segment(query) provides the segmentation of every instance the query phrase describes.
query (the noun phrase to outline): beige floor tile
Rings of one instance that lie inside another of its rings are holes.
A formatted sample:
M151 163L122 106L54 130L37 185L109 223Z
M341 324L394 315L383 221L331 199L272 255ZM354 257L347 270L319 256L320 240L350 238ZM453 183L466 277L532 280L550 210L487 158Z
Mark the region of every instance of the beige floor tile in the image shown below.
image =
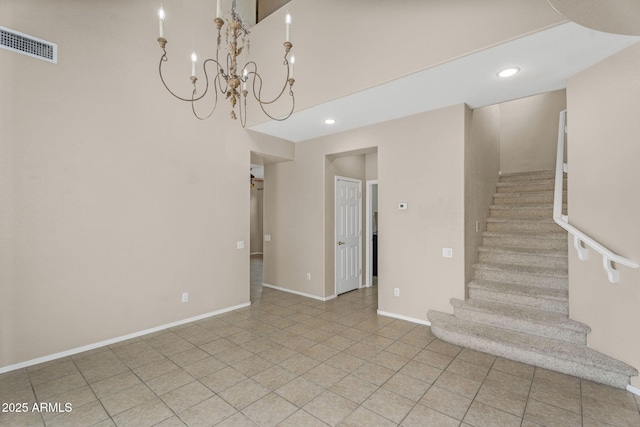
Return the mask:
M229 365L243 374L249 377L253 376L275 365L274 363L264 358L257 355L253 355L253 356L236 363Z
M320 395L303 407L304 410L324 422L332 426L336 426L353 412L358 406L357 404L330 391L326 391Z
M79 387L87 385L87 383L80 373L76 373L59 378L58 378L39 384L32 386L39 401L46 401L56 395L67 392Z
M426 393L419 403L458 420L462 420L471 404L473 400L460 395L435 386L432 386Z
M308 356L298 353L282 362L278 364L284 368L292 372L297 375L301 375L313 368L321 363L321 362Z
M521 425L522 419L514 415L505 412L488 405L475 401L471 405L463 421L475 427L518 427Z
M553 427L557 426L570 427L582 427L582 419L581 415L532 399L530 399L527 405L524 419L531 421L546 427Z
M413 408L415 405L415 401L408 399L386 389L380 388L369 397L361 406L364 407L396 423L400 423Z
M271 393L245 408L242 412L254 422L262 427L270 427L275 426L286 419L298 410L296 406L274 393Z
M428 384L432 384L441 375L443 371L440 369L412 360L405 365L399 372L424 382Z
M334 335L329 338L322 343L329 347L336 349L336 350L343 351L348 348L355 344L355 341L344 337L340 335Z
M32 385L29 378L29 375L26 369L21 369L1 374L0 375L0 397L3 401L7 401L6 399L10 398L12 393L26 389L31 389Z
M241 347L234 343L224 338L219 339L215 340L203 345L198 347L213 356L228 351L236 349L241 348Z
M489 371L489 367L485 367L461 360L457 358L451 362L446 369L446 371L451 372L476 381L482 382L485 378Z
M162 361L158 361L146 364L133 369L133 372L143 381L147 381L153 378L155 378L174 370L180 369L180 367L165 357Z
M374 363L383 367L388 368L392 370L397 372L409 362L411 358L392 353L384 349L383 351L375 355L370 361Z
M456 358L464 361L485 367L490 368L492 367L496 359L496 356L470 349L464 348L458 355Z
M148 365L148 364L161 362L165 360L166 356L154 349L150 347L149 349L143 351L137 352L128 352L124 354L118 356L122 362L126 364L129 368L134 369L141 366Z
M238 346L238 347L216 354L215 357L226 364L231 365L237 363L250 357L254 356L254 354L243 348Z
M107 396L143 383L133 372L129 371L92 384L91 387L97 397L101 399Z
M581 380L575 377L541 368L536 368L533 383L534 385L538 384L545 385L554 389L560 390L567 394L575 396L579 398L581 391Z
M70 412L57 415L47 421L47 427L70 426L90 426L109 419L109 416L101 404L97 401L95 401L77 408L75 408Z
M183 370L196 379L200 379L207 376L211 375L229 366L212 356L209 356L202 359L192 363L183 366Z
M347 376L330 387L329 390L358 404L363 402L379 388L377 386L352 375L347 375Z
M638 410L638 407L634 398L634 395L623 389L618 389L605 385L593 383L592 381L582 380L582 395L587 398L597 400L602 403L613 406L632 411Z
M279 344L271 348L260 353L260 356L274 363L280 363L290 358L296 354L296 352Z
M35 370L29 370L28 375L32 384L35 385L66 376L78 373L79 372L74 362L71 359L67 359L63 362L39 369Z
M477 394L475 400L489 405L519 417L523 416L527 402L527 396L518 394L505 387L499 387L484 383L481 387Z
M520 395L528 395L531 387L531 380L525 378L512 375L498 370L492 369L487 375L483 383L509 389L509 390Z
M186 424L177 416L173 416L169 418L168 418L161 422L153 426L156 427L186 427Z
M590 418L613 425L621 427L635 427L640 426L640 414L637 409L635 410L626 409L620 406L607 403L607 401L614 401L618 398L610 396L607 400L598 400L583 395L582 401L583 413L584 416Z
M351 355L343 351L325 362L326 363L347 373L351 373L365 363L365 360L359 358Z
M534 379L529 396L530 399L534 399L581 415L582 407L579 388L577 394L568 392L561 388L555 388L547 385Z
M425 393L430 387L430 385L414 378L401 373L397 373L386 382L382 387L396 393L415 402L419 401Z
M494 363L493 369L526 379L530 381L533 377L535 369L533 366L500 357L498 357Z
M323 362L337 355L340 351L336 349L332 348L321 343L320 343L308 348L302 350L302 353L316 360Z
M386 351L408 359L412 358L422 351L422 347L416 346L399 341L396 341L389 346L385 349Z
M147 381L145 382L149 388L158 395L162 395L166 393L189 383L195 380L194 378L182 369L177 369L160 376Z
M415 361L420 362L437 368L443 370L454 360L454 356L449 356L434 352L428 349L424 349L412 359Z
M431 408L419 404L416 405L402 422L400 426L407 427L424 427L428 426L449 427L456 427L460 425L460 421L439 412Z
M237 411L230 405L218 396L214 396L206 400L183 411L178 414L182 421L187 425L191 427L209 427L215 425L237 413Z
M206 358L211 356L207 353L199 348L195 347L190 349L183 352L168 356L168 358L181 367L198 361Z
M247 379L226 389L218 394L219 396L238 410L241 410L251 404L270 393L270 390L262 386L251 379Z
M294 379L297 375L277 365L272 366L272 367L253 376L252 379L271 391L275 390Z
M171 391L161 396L161 399L176 413L181 412L213 396L213 392L198 381L194 381L188 384Z
M6 412L4 413L0 412L0 425L4 426L17 427L41 427L45 426L44 421L40 413L28 412L24 413L20 412Z
M445 371L438 378L434 383L434 385L447 390L461 395L468 398L474 398L482 383L462 376Z
M215 425L217 427L260 427L255 423L249 418L243 414L238 412L221 422Z
M109 414L113 416L126 411L134 407L158 398L145 384L138 384L126 389L109 395L102 398L101 399L102 404Z
M200 381L207 387L216 393L219 393L228 388L246 379L247 377L229 366L208 376L200 379Z
M353 375L378 386L380 386L383 384L396 373L394 370L380 366L370 362L367 362L351 373Z
M361 427L365 426L386 427L395 427L397 424L372 411L360 406L353 412L342 422L340 424L341 427Z
M339 369L325 363L322 363L303 374L303 377L321 386L321 387L328 388L343 378L347 375L347 373Z
M436 339L430 343L426 348L434 352L453 357L456 357L462 349L462 347L443 341L439 339Z
M300 408L320 394L326 389L302 377L299 377L284 385L274 392Z

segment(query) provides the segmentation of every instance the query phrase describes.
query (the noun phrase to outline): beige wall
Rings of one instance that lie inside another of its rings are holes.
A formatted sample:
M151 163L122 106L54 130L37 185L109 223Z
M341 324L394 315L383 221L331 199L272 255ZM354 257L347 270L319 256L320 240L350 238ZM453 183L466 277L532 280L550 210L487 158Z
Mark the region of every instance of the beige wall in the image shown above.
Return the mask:
M502 173L547 170L553 170L555 166L558 122L559 112L566 109L566 90L559 90L499 104L502 125L500 136L501 143L500 152L500 165Z
M17 363L249 302L248 248L237 251L235 242L249 239L249 135L236 123L228 124L227 113L205 123L192 118L189 106L172 99L162 87L156 72L161 51L156 42L158 22L155 18L158 1L102 2L22 0L0 2L1 25L58 43L59 63L55 65L0 49L0 121L0 186L2 193L1 285L0 368ZM189 33L200 25L172 18L166 34ZM200 10L215 13L215 3L184 4L184 16ZM189 292L190 302L180 303L181 292ZM178 61L176 68L189 73Z
M637 115L640 110L640 43L570 78L567 87L569 133L568 152L568 201L570 222L618 254L640 262L640 228L636 225L640 214L640 199L638 195L640 147L640 122ZM569 281L570 313L572 318L590 325L593 330L588 339L589 346L640 369L640 342L638 338L638 312L640 305L640 270L619 266L620 284L610 284L602 267L602 258L590 250L588 262L578 260L575 250L571 246L569 262ZM640 388L640 378L634 377L631 384Z
M295 162L266 165L265 233L272 233L272 242L265 242L264 281L270 284L323 297L332 295L334 287L333 262L326 254L327 235L332 235L332 206L325 206L329 179L319 179L324 173L326 156L342 151L378 149L379 210L380 249L379 254L379 310L425 320L427 310L431 308L450 312L449 297L464 297L464 215L463 210L465 114L465 106L459 105L361 129L297 144ZM441 258L441 247L453 247L454 259ZM397 209L398 202L407 202L410 208L404 212ZM393 287L401 288L401 297L393 297ZM282 209L295 201L297 209ZM305 280L306 272L312 272L312 281Z
M501 121L500 112L501 106L496 105L472 110L466 109L466 131L464 159L465 181L464 197L465 215L465 282L468 283L473 277L473 264L477 261L478 255L477 249L482 245L482 232L486 230L486 221L496 188L497 181L499 177L501 144L500 137ZM476 231L476 221L479 225Z

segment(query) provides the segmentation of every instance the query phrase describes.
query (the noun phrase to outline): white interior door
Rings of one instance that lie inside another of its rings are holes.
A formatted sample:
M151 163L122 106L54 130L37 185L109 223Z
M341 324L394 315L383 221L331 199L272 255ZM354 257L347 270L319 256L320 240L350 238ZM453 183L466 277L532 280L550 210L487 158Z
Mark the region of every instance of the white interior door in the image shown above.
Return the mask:
M341 294L359 288L361 283L361 234L362 229L361 222L362 215L361 200L361 180L340 177L336 177L335 196L336 213L335 218L335 260L336 282L336 294Z

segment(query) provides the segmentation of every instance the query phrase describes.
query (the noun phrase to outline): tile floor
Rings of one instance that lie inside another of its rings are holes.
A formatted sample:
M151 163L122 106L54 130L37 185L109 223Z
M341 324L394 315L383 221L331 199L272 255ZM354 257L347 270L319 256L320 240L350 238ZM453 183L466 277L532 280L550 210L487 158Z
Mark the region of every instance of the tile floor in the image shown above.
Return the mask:
M452 345L435 338L428 327L376 315L377 287L354 291L326 303L261 287L261 259L255 256L252 263L251 307L58 360L0 375L0 403L28 403L28 413L0 413L0 426L277 426L519 426L640 426L640 398L628 392ZM72 412L32 412L35 402L72 404Z

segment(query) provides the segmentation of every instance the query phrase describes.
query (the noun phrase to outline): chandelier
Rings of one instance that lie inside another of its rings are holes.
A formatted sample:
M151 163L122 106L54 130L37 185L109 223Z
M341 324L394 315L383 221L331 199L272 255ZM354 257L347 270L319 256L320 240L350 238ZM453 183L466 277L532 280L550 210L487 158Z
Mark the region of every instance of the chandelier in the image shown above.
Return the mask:
M206 59L202 64L202 70L204 77L204 88L201 93L198 92L196 72L198 60L195 51L191 56L191 74L190 79L193 86L193 90L190 97L183 97L178 95L170 89L165 80L162 69L164 63L168 61L166 48L167 40L164 36L164 24L165 14L162 6L158 12L159 20L159 35L158 42L163 52L159 64L159 73L161 81L170 94L179 100L191 103L192 112L199 120L204 120L212 116L216 109L219 95L228 99L231 105L230 117L235 120L239 117L243 128L246 124L246 101L250 92L262 110L271 120L284 121L292 115L295 105L295 99L292 87L295 81L293 76L295 57L289 55L293 45L290 41L291 27L291 17L288 13L285 20L284 65L286 72L284 83L280 92L275 98L268 100L262 99L262 90L263 80L258 71L257 64L253 61L248 61L239 69L238 64L238 59L248 45L248 39L249 31L246 24L237 12L236 7L236 0L233 0L231 10L225 22L222 18L220 0L217 0L217 12L214 22L217 29L217 44L215 58ZM284 95L287 90L291 100L291 109L284 117L273 117L264 107L275 103ZM213 107L208 114L200 115L196 109L196 103L204 99L211 91L214 95ZM224 59L220 61L220 49L222 42L223 32L227 53ZM206 67L215 64L215 74L210 77ZM236 106L238 111L236 115Z

